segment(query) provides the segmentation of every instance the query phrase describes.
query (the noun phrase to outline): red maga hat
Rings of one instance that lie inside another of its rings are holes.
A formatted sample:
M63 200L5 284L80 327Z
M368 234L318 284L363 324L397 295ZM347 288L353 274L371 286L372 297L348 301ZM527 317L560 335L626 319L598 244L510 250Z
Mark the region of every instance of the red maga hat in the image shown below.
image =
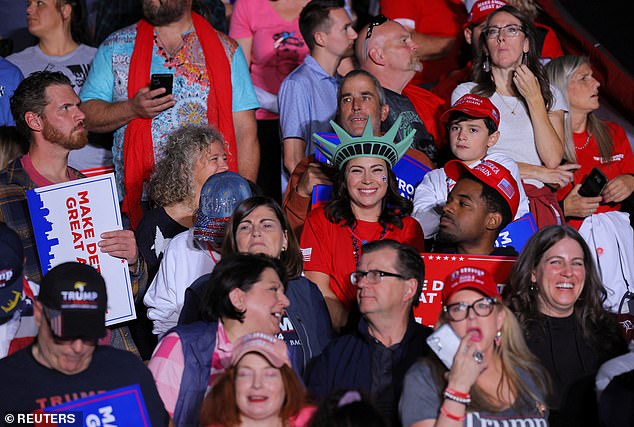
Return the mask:
M471 175L490 187L500 194L508 204L510 208L512 218L514 218L518 209L520 196L519 185L508 169L498 163L491 160L485 160L472 168L468 166L460 160L451 160L443 167L447 176L457 182L462 177L467 174Z
M446 111L442 114L441 119L442 122L446 123L450 120L452 113L458 111L475 118L484 118L489 117L494 121L496 128L499 126L500 118L500 113L496 106L487 98L472 94L466 94L460 98Z
M471 289L479 292L488 297L495 298L501 301L501 297L497 289L497 286L491 274L487 271L477 267L471 267L465 266L453 271L445 280L442 295L443 304L446 304L453 294L464 289Z
M480 0L474 3L469 14L467 23L477 25L485 21L489 14L498 9L508 4L501 0Z

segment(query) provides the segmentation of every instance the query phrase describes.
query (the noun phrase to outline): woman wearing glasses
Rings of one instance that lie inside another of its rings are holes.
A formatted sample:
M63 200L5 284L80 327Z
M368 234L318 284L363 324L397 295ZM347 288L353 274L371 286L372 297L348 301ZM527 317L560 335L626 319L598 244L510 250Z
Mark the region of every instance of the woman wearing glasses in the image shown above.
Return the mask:
M510 306L517 314L523 328L529 348L540 360L550 374L553 386L549 405L552 409L550 423L551 427L561 426L600 425L596 411L595 376L599 367L604 361L626 352L625 342L617 323L601 306L606 293L596 272L588 246L580 235L570 226L551 226L543 229L531 237L515 264L507 295Z
M443 309L437 325L437 330L447 324L459 343L449 368L435 356L422 360L411 367L406 376L399 409L403 426L407 427L505 425L525 425L546 426L547 410L544 402L547 385L545 373L538 361L529 351L518 323L512 312L501 302L496 283L488 272L474 267L462 267L451 274L445 281L442 297ZM449 347L446 340L440 340L444 351ZM432 349L439 347L430 342Z
M399 194L397 181L392 168L410 146L415 132L411 132L400 142L394 145L394 139L401 123L400 117L385 135L380 137L372 135L372 122L368 119L363 135L359 137L351 137L332 120L331 124L339 137L339 145L335 145L315 134L320 143L318 147L336 168L332 197L327 206L313 209L306 219L300 243L303 252L305 276L318 286L325 298L334 328L339 329L345 326L349 313L356 303L356 292L350 281L350 273L355 270L361 255L361 246L368 241L388 239L411 245L422 252L424 248L424 238L419 223L409 216L413 208L412 202Z
M561 223L563 216L552 188L565 185L572 181L572 171L579 166L574 164L561 165L564 152L563 138L564 132L564 111L567 107L560 91L550 86L539 60L540 54L535 29L528 18L513 6L505 6L494 11L488 16L485 28L480 35L481 51L474 61L473 72L473 81L459 85L452 94L452 103L467 93L472 93L490 98L500 112L500 137L497 144L489 149L491 154L499 152L509 156L517 162L532 212L540 228L546 225Z

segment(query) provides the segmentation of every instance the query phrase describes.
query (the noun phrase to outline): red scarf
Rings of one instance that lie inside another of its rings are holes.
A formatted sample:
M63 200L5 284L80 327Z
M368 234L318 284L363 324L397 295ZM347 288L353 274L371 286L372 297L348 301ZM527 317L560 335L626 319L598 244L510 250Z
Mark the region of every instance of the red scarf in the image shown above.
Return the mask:
M192 13L194 28L204 54L209 84L209 94L207 100L207 113L208 123L216 125L224 136L227 148L229 169L237 172L237 155L232 110L231 71L224 47L214 29L206 20L196 13ZM143 190L143 183L147 182L154 166L154 153L151 127L152 119L136 118L127 125L124 137L124 180L125 194L123 202L123 210L130 219L132 229L135 229L142 217L141 199ZM130 100L140 89L149 86L150 73L154 43L154 27L144 20L137 23L137 34L134 48L130 62L128 86L128 96Z

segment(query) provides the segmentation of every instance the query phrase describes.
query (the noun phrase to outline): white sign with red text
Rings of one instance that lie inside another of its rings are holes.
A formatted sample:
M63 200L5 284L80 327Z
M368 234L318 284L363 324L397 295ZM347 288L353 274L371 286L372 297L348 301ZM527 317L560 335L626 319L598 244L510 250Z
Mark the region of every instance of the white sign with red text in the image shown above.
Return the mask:
M114 174L110 173L34 189L27 191L27 199L41 267L44 275L53 267L64 262L75 261L90 265L102 274L106 282L108 298L108 309L106 317L106 326L136 319L134 300L127 261L101 252L98 246L101 233L122 229L122 219L119 206Z

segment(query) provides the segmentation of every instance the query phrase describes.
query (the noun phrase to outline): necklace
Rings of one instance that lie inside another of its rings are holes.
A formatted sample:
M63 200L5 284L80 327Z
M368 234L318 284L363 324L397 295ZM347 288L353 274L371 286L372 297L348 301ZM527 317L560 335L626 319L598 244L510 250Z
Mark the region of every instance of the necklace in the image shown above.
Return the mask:
M359 239L354 230L355 230L355 226L350 226L350 230L352 237L353 254L355 259L355 266L359 264L360 251L359 240L361 240L362 244L367 243L367 240ZM387 227L383 226L380 236L377 240L382 240L385 236L387 232Z
M175 48L168 48L159 35L156 31L154 34L154 41L158 48L158 53L162 56L168 61L169 61L176 56L182 48L185 43L182 36L180 41Z
M511 114L515 116L517 114L516 111L520 103L520 99L516 97L512 97L516 99L516 101L515 105L512 109L511 107L506 101L504 98L506 97L496 91L498 94L503 103L511 113Z
M582 150L586 148L589 143L591 138L591 135L588 131L588 134L585 143L581 146L580 147L576 145L575 144L575 149L578 150Z

